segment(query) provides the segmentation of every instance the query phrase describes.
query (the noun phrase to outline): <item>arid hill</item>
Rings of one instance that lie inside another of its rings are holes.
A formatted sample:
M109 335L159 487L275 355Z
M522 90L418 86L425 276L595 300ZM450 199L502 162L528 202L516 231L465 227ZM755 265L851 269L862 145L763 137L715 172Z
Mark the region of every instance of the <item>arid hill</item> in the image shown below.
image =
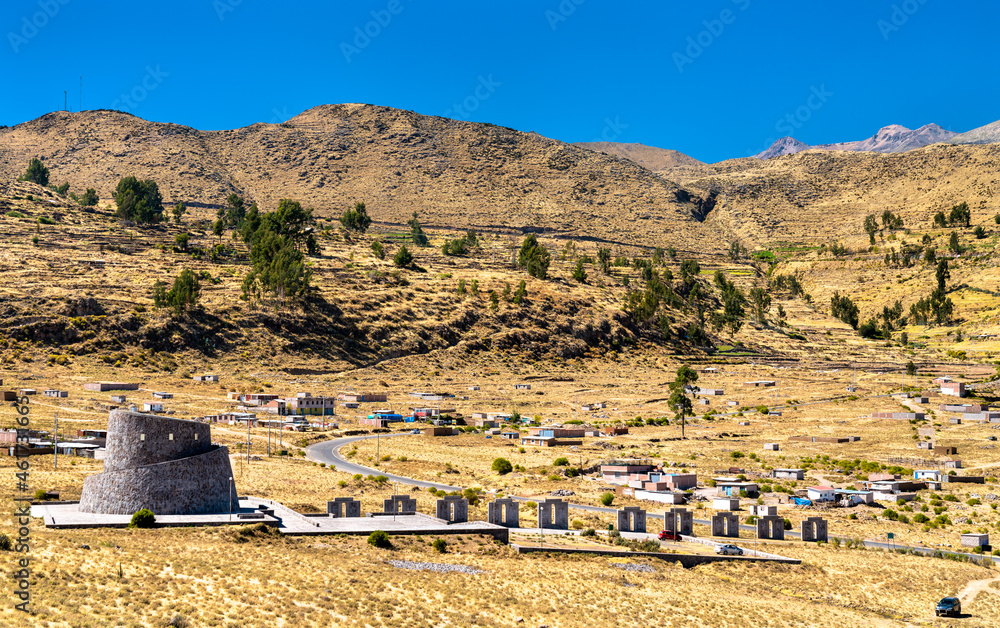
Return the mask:
M577 146L609 155L623 157L669 179L681 182L688 179L706 176L714 172L710 165L704 163L679 151L648 146L638 143L594 142L575 143Z
M703 222L702 202L674 183L632 162L543 137L491 125L464 122L383 107L347 104L316 107L282 124L257 124L236 130L207 132L177 125L149 122L117 111L54 112L0 132L0 179L8 183L22 173L31 156L41 156L52 171L52 181L69 181L72 191L94 186L102 199L109 199L120 177L131 174L157 181L168 204L183 201L194 207L221 205L229 193L238 192L266 209L274 209L281 198L293 198L315 208L318 216L335 218L357 201L365 201L374 220L383 224L404 224L416 210L426 225L516 232L536 230L564 236L635 245L660 245L702 251L722 248L722 242Z
M1000 209L1000 201L994 196L999 188L1000 145L992 144L959 146L937 144L902 153L808 151L764 161L752 158L736 159L713 164L718 174L684 183L705 197L713 191L718 194L712 223L721 230L738 233L750 243L762 246L778 241L819 243L852 236L867 239L862 230L864 216L889 210L902 216L907 226L930 227L933 214L964 201L972 207L972 224L993 224L993 217Z

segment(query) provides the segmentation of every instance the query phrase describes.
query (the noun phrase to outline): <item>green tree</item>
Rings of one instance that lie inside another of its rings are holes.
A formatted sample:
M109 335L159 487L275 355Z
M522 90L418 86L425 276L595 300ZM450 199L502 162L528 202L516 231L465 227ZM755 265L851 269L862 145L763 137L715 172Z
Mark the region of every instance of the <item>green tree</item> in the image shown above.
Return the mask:
M521 280L512 298L513 303L520 305L524 302L527 294L526 288L526 284L525 280Z
M414 259L413 255L408 250L404 244L395 255L392 262L398 267L408 267L413 263Z
M195 305L197 300L200 295L200 284L198 279L194 272L186 268L175 280L173 286L167 295L170 304L177 315L183 314L186 309Z
M876 241L875 234L878 230L878 226L876 220L876 216L873 214L869 214L864 221L864 231L868 234L871 245L875 245Z
M187 252L190 239L190 235L187 233L180 233L175 236L175 245L177 249L181 252Z
M365 203L363 202L357 202L353 209L346 210L341 216L340 221L343 227L348 230L364 233L370 226L371 220L367 213Z
M675 380L669 386L671 394L668 402L674 411L675 420L680 421L682 429L682 440L684 437L685 417L694 415L692 397L699 389L695 384L698 379L698 373L685 364L677 369Z
M411 219L408 223L411 229L411 239L414 244L419 247L427 247L429 243L428 239L421 226L418 220L418 215L416 211L414 211Z
M700 267L697 261L692 259L682 261L680 268L682 282L685 286L689 287L694 284L697 277L700 273Z
M609 507L613 504L615 497L614 493L610 492L605 492L600 496L599 500L601 504L605 507Z
M947 226L948 220L946 216L943 211L938 211L934 216L933 221L934 225L943 228Z
M974 236L978 239L983 239L987 236L985 229L981 225L977 225L973 231Z
M750 293L750 298L755 318L760 325L766 323L766 314L771 304L771 297L764 288L753 288Z
M949 242L949 249L957 254L961 254L963 250L957 232L952 231L950 235Z
M87 188L85 193L80 197L80 205L87 207L96 206L99 201L99 198L94 188Z
M381 241L376 240L372 242L371 247L374 255L379 259L385 259L386 253L383 245Z
M218 218L224 220L227 225L239 228L245 219L247 213L244 199L235 193L231 193L227 198L227 206L219 210Z
M175 223L179 224L183 215L185 214L187 210L186 206L183 201L179 201L172 209L172 214L174 218Z
M534 233L529 233L523 241L519 252L517 264L522 268L526 268L530 275L539 279L546 279L548 268L551 260L551 256L546 248L539 243Z
M70 184L66 181L64 184L60 185L56 188L56 193L65 198L68 193L70 188Z
M586 282L587 278L587 274L584 268L583 262L582 258L579 258L573 271L572 276L574 279L582 283Z
M937 289L942 291L945 289L946 283L950 278L950 274L948 266L948 262L945 258L938 261L936 269L936 273Z
M161 218L163 200L156 183L151 180L139 180L132 175L121 179L116 189L116 199L117 210L116 214L120 219L131 220L141 223L157 223Z
M847 295L841 296L836 292L831 298L831 314L845 323L850 325L853 329L857 330L859 325L859 309Z
M739 241L734 240L730 244L729 248L728 255L731 261L737 262L743 257L745 253L745 249L740 245Z
M597 259L602 273L607 274L610 272L611 258L611 252L610 248L604 247L600 247L598 250Z
M906 365L906 375L913 376L917 374L917 368L913 361L909 361Z
M499 307L499 295L495 290L491 290L489 298L490 306L490 310L494 312L498 311Z
M213 223L212 228L212 234L220 238L220 243L224 233L226 224L224 219L220 218Z
M28 181L36 183L42 186L47 186L49 182L49 169L44 165L40 159L36 157L31 159L26 172L21 179L24 181Z
M971 212L967 202L963 201L963 202L952 207L948 219L949 224L969 227L971 219Z
M513 467L509 460L502 458L496 458L492 463L491 467L493 471L499 475L505 475L513 471Z

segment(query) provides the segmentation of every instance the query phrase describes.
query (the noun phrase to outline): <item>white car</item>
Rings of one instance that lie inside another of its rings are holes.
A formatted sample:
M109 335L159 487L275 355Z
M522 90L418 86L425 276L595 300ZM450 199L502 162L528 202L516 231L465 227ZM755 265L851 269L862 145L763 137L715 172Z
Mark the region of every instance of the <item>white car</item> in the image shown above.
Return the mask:
M715 548L715 553L722 555L733 555L742 556L744 552L742 548L731 544L723 544L725 545L720 545Z

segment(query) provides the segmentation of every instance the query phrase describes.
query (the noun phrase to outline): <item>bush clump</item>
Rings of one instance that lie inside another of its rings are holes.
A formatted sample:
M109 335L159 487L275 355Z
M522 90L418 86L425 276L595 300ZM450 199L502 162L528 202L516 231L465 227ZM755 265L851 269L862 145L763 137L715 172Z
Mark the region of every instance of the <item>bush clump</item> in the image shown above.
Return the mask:
M505 475L513 471L513 467L509 460L502 458L496 458L491 465L493 471L500 475Z
M128 523L128 528L152 528L155 523L155 515L151 510L143 508L138 511L133 515L129 524Z
M438 553L445 553L447 549L447 542L443 539L439 538L434 540L431 544L434 550Z
M374 547L386 549L392 546L388 535L385 531L379 530L375 530L369 536L367 542Z

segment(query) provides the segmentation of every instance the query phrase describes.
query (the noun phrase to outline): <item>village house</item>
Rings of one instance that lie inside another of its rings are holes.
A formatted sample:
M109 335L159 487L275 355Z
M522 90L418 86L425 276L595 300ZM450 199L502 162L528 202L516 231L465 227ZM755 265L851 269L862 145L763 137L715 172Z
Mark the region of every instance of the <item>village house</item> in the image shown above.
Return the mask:
M835 491L832 487L820 486L812 486L807 488L807 498L814 502L819 502L834 501L835 497Z
M804 469L773 469L772 476L775 479L798 480L804 480Z
M601 465L601 472L603 481L610 484L626 485L628 483L630 476L637 474L647 474L657 468L655 465L647 463L636 463L625 461L620 462L614 462Z
M68 391L63 391L48 389L43 391L43 396L51 397L55 397L59 398L68 397Z
M522 445L526 445L546 447L559 446L575 446L582 445L585 432L584 428L572 428L551 426L553 427L543 427L529 428L529 435L521 438ZM568 440L570 439L581 439L579 440Z
M219 380L218 375L212 374L205 374L203 375L197 375L193 376L193 381L198 382L218 382Z
M388 395L384 393L372 393L368 392L364 393L347 392L345 393L339 393L337 396L339 400L343 401L361 403L383 403L388 401Z

